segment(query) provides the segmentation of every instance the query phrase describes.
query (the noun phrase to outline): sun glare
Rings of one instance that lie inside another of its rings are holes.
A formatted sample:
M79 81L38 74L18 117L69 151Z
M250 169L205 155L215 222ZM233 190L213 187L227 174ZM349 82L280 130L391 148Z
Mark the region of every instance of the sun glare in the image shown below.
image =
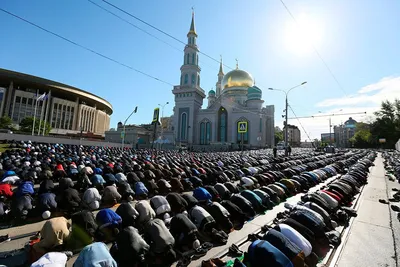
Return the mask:
M322 35L323 33L321 24L317 21L309 16L303 14L296 19L297 23L292 20L288 21L285 31L285 39L286 49L290 52L299 56L306 55L313 52L313 46L317 47L321 44L322 40Z

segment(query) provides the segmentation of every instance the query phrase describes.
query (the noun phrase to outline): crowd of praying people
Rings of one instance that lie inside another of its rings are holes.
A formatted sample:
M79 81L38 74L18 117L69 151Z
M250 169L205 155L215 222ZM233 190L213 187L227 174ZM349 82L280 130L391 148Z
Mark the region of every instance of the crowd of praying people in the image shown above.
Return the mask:
M170 266L179 259L178 266L187 266L191 259L203 257L212 247L226 244L230 233L243 227L245 223L258 215L263 214L288 198L299 193L307 193L310 188L338 174L348 173L325 189L302 197L303 205L287 206L289 211L279 216L286 221L270 229L266 228L265 236L253 236L254 241L259 243L250 246L247 261L252 267L261 266L255 259L254 250L271 250L275 256L268 259L272 266L315 266L319 258L323 257L329 244L337 242L337 236L331 233L329 240L321 238L326 232L333 231L338 223L345 223L355 212L347 207L358 190L366 181L367 171L373 160L374 154L363 152L329 155L310 151L299 153L294 152L290 157L279 156L275 157L264 150L252 151L245 154L238 152L201 153L120 148L22 142L13 144L14 149L5 151L0 157L0 220L2 224L19 225L31 220L45 220L41 231L30 239L28 262L34 266L43 266L47 263L57 261L65 262L73 255L79 254L73 266ZM223 266L220 259L203 260L203 266ZM361 159L365 159L358 169L347 169ZM246 266L244 260L235 262L236 266ZM257 251L258 258L268 257ZM307 221L312 217L314 225Z

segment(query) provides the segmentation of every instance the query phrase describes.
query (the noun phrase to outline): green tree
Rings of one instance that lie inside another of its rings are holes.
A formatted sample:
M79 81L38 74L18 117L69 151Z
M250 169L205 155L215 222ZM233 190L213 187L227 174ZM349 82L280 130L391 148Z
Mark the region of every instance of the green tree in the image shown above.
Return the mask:
M13 123L10 117L6 116L2 116L4 117L0 117L0 129L12 129L12 123Z
M283 135L283 130L282 132L279 128L275 128L275 145L276 145L280 142L284 140Z
M356 128L355 133L353 137L349 139L353 146L359 148L369 148L374 146L375 144L374 145L372 134L370 130L370 126L369 124L360 122L356 124Z
M371 124L372 143L377 144L380 138L386 138L386 143L382 144L382 148L394 148L395 144L400 138L400 99L396 99L392 102L386 100L381 103L381 107L379 111L375 112L376 120Z
M34 117L26 117L19 123L20 129L21 132L30 133L32 133L32 129ZM35 135L39 130L39 124L41 128L40 132L41 131L42 133L44 122L45 124L45 135L48 135L51 130L51 125L47 122L42 121L44 120L36 119L35 122Z

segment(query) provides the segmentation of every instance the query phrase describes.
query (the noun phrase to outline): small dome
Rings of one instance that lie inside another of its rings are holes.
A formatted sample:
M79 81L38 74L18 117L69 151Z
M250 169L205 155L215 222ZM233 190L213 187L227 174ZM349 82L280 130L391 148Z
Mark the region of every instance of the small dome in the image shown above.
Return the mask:
M350 116L349 120L347 120L344 124L346 129L347 128L355 128L357 123L358 122L351 118Z
M208 93L209 96L215 96L216 94L217 93L213 90L210 90Z
M224 77L221 83L221 84L222 89L224 89L232 87L247 87L245 88L251 87L254 85L254 81L251 75L247 72L242 70L236 69L227 73Z
M248 100L261 100L262 96L262 90L255 86L251 86L253 87L249 87L247 91L247 96Z

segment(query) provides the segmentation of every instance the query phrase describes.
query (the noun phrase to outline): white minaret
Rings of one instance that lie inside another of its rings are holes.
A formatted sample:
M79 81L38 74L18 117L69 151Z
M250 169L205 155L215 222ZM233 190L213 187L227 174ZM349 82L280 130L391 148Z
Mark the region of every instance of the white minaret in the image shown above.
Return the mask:
M199 111L203 103L203 100L206 96L204 91L200 86L200 73L201 69L198 64L198 56L199 50L197 44L197 35L195 27L194 12L192 12L192 17L190 29L187 35L188 41L184 49L184 59L183 64L180 69L181 73L180 85L174 86L173 93L175 96L174 121L175 141L178 143L195 144L197 139L198 127L196 119Z
M194 15L193 11L190 29L187 35L188 41L187 45L185 46L184 53L184 61L181 67L181 79L180 83L181 87L189 87L200 88L200 72L201 70L198 64L198 56L199 50L197 46L197 34L195 28Z
M222 56L221 55L220 62L220 66L218 74L218 80L216 84L216 97L218 98L220 96L221 92L221 83L224 76L222 60Z

